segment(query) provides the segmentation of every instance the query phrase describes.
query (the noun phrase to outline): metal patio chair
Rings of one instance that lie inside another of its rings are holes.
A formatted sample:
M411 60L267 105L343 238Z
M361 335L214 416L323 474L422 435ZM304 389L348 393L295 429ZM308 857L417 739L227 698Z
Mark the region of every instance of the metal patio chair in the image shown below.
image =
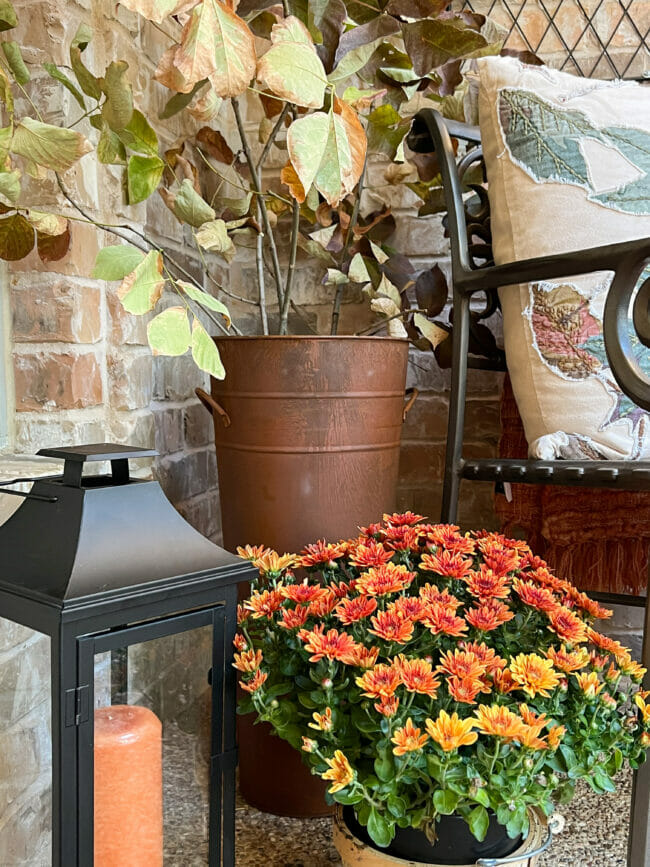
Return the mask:
M468 367L505 371L502 357L480 358L469 354L471 328L470 305L481 292L487 299L480 317L485 318L498 310L497 288L522 283L568 277L602 270L615 272L604 311L604 340L611 368L622 390L638 405L650 411L650 380L642 371L629 351L628 312L636 283L650 259L650 238L505 264L498 266L493 263L489 225L489 204L486 195L481 195L478 208L463 196L463 178L468 169L483 161L479 128L447 120L437 112L428 108L417 114L407 142L415 152L438 154L448 210L447 226L450 239L453 294L453 353L446 457L441 521L456 521L461 480L595 487L634 491L650 491L650 462L565 460L548 461L498 458L476 460L463 458L463 431ZM627 867L650 867L650 761L634 774ZM632 310L634 328L641 343L650 348L650 278L637 291ZM605 603L645 606L643 665L650 670L650 608L644 597L605 593L591 594ZM611 72L622 73L608 53L608 45L601 40L600 56L590 67L596 70L605 58ZM648 52L647 36L637 32L640 44L629 47L632 58L625 69L629 70L641 51ZM457 159L451 137L468 143L466 153ZM512 31L521 43L522 32L517 30L517 19L511 11ZM481 5L474 0L473 9L484 11L483 6L494 8L497 0ZM563 43L568 52L565 62L552 65L566 67L571 58L570 47ZM580 75L586 72L573 59L573 66ZM549 28L557 27L549 13ZM625 3L621 3L625 15L629 15ZM540 46L526 45L534 51ZM579 4L581 0L565 0Z

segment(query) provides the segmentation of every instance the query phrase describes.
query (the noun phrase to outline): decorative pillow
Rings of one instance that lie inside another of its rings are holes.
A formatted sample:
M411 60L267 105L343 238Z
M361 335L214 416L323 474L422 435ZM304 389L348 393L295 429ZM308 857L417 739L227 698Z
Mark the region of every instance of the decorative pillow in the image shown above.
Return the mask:
M488 180L494 257L498 264L650 236L650 86L583 79L545 67L526 66L512 57L479 59L480 84L479 113ZM500 290L507 362L531 457L549 459L563 457L634 459L650 457L650 417L620 392L609 367L602 337L603 308L612 273L603 272L555 281L543 281ZM634 337L633 345L645 369L650 370L650 354Z

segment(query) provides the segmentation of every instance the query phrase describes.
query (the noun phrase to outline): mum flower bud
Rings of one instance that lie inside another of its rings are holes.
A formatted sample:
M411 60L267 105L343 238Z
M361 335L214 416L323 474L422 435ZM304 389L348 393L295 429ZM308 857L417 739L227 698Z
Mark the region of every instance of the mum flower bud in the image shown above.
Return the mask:
M322 687L326 689L330 689L332 687L333 683L332 679L328 677L325 677L321 682Z

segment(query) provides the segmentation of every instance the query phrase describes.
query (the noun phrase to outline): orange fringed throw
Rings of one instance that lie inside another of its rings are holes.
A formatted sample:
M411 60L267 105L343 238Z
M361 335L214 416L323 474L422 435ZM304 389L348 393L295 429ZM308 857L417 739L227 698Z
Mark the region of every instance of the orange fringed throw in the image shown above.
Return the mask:
M503 495L496 495L496 511L502 522L502 531L507 535L524 535L534 552L545 559L558 576L572 579L582 590L637 594L646 586L650 540L650 493L622 492L599 489L521 484L512 486L513 500L509 503ZM500 443L500 456L505 457L527 457L527 446L523 428L509 380L506 376L501 404L502 433Z

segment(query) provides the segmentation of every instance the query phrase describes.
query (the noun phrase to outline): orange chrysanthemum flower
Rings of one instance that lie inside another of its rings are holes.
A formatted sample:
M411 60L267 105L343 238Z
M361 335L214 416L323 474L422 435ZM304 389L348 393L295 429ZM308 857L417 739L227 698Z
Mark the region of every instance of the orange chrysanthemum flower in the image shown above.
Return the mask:
M555 688L560 683L560 675L554 670L552 660L544 658L534 653L517 655L511 662L509 667L514 680L518 683L520 688L532 698L538 694L547 697L551 694L547 691Z
M400 596L393 602L388 605L386 610L394 612L401 616L414 622L418 622L426 615L427 609L426 603L418 597L408 596Z
M237 624L240 625L248 619L249 613L242 604L238 603L237 608Z
M629 656L630 650L622 645L617 641L596 631L592 627L587 627L586 632L588 640L597 647L613 655L618 659L620 657Z
M368 630L368 632L379 637L386 641L404 644L411 640L413 635L414 623L410 619L405 618L395 611L382 611L370 619L374 628Z
M580 648L573 651L568 651L563 643L560 648L550 647L546 652L546 656L553 664L555 668L568 673L582 669L589 661L589 654L585 648Z
M333 728L332 711L330 707L326 707L323 713L314 712L312 715L314 722L308 723L308 726L314 729L324 731L329 731Z
M282 612L282 619L278 626L289 629L301 628L305 623L309 615L309 607L299 605L292 609L284 609Z
M398 672L402 683L409 692L426 695L433 699L437 694L437 690L440 685L440 681L436 679L432 669L431 663L423 659L408 659L401 654L394 661L393 665Z
M359 596L351 599L346 599L338 603L334 611L334 615L345 625L349 625L368 617L377 609L377 603L375 598L370 596Z
M347 664L364 669L372 668L376 663L379 653L379 647L373 647L369 648L358 643L350 653L348 659L346 660Z
M357 579L355 590L364 595L381 596L403 591L409 586L415 576L415 572L410 572L403 564L386 563L385 565L371 568Z
M550 729L547 735L548 745L551 750L556 750L566 732L566 726L558 725Z
M619 663L621 667L621 673L631 678L634 682L639 683L642 681L647 671L647 669L642 666L637 662L629 658L621 658Z
M349 559L351 563L359 568L365 568L382 566L389 562L396 552L386 550L382 543L372 539L354 546L349 555Z
M394 716L397 712L399 705L399 698L395 695L384 697L378 702L374 704L374 708L381 714L387 718Z
M520 744L523 747L536 750L547 749L548 745L546 738L540 738L538 732L532 727L524 725L516 739Z
M476 551L476 543L467 535L459 535L447 540L444 545L445 549L454 554L474 555Z
M239 681L239 684L242 689L252 694L260 689L268 678L268 674L258 669L252 679L247 682Z
M259 557L255 559L254 564L259 570L261 575L278 576L291 566L295 565L296 559L295 555L289 554L280 555L276 552L267 548Z
M442 549L438 554L423 554L421 560L420 569L424 571L430 571L445 577L462 578L471 573L473 562L470 558L463 558L460 554L456 554Z
M428 719L424 723L430 737L446 752L451 752L458 749L464 745L470 745L476 742L478 735L473 729L476 723L473 718L461 719L455 711L451 716L445 711L441 710L438 717L435 721Z
M506 598L510 593L509 580L507 576L500 576L488 569L482 564L479 571L470 571L464 579L467 585L470 594L478 598L481 603L494 599Z
M337 568L336 560L344 556L346 552L347 546L345 542L333 544L328 544L323 540L318 540L317 542L306 546L301 553L301 556L296 560L296 564L305 568L320 567Z
M426 614L422 621L427 628L434 634L443 634L458 637L462 636L467 630L467 625L464 619L454 614L454 612L446 608L441 603L433 603L428 606Z
M335 592L330 588L325 588L325 593L321 596L309 604L309 615L318 618L325 617L330 614L338 603L338 598Z
M242 672L250 673L256 671L263 661L263 655L261 650L255 650L251 649L239 653L235 653L233 667Z
M484 691L484 683L480 680L474 680L470 678L463 678L456 676L450 676L447 681L447 685L449 692L453 699L457 702L471 705L476 703L475 699L480 692Z
M430 525L427 529L427 539L437 547L448 548L451 543L461 538L460 529L457 525L449 524Z
M539 734L549 721L547 717L544 713L538 715L533 711L525 703L519 704L519 712L522 719L527 726L537 731L536 734Z
M363 691L364 696L375 699L380 699L391 697L395 692L401 681L400 676L397 670L391 666L381 663L372 669L365 671L363 675L356 678L356 683Z
M557 600L550 589L542 587L530 581L524 581L515 578L513 582L513 588L523 602L531 607L543 612L549 612L555 609L558 604Z
M419 589L420 598L427 604L439 604L455 613L462 603L446 589L442 590L435 585L427 583Z
M383 520L385 524L396 527L401 526L413 526L418 524L425 519L424 516L418 515L410 511L407 511L403 513L383 514Z
M328 589L320 585L308 584L308 579L305 579L302 583L283 586L280 591L284 597L296 603L303 604L308 604L321 598L328 594Z
M244 602L244 607L251 612L254 619L259 619L264 617L269 618L280 608L283 600L283 596L280 589L274 590L265 590L261 592L254 591L249 599Z
M476 629L480 631L491 631L514 618L514 613L510 610L506 604L496 599L491 599L476 607L471 608L466 614L466 620Z
M330 629L326 634L324 625L316 625L312 631L305 634L298 633L299 637L305 641L305 649L312 654L309 661L316 662L323 658L345 662L350 658L350 654L355 650L356 644L353 638L345 632L339 632L335 629Z
M396 551L418 550L419 546L419 532L413 527L406 525L401 526L390 526L383 531L384 542L388 547Z
M354 781L355 774L346 757L341 750L336 750L332 759L324 759L330 768L321 775L322 779L332 781L332 785L329 788L329 793L333 794L346 787Z
M505 707L497 705L480 705L476 711L476 726L483 734L497 736L509 740L516 740L524 732L524 723L520 717Z
M471 680L479 680L486 672L486 667L476 654L470 651L456 649L447 651L440 656L440 661L437 671L453 676L461 678L468 678Z
M497 670L493 675L493 684L495 691L502 695L505 695L518 688L518 684L515 682L509 669Z
M491 675L507 666L507 661L496 654L495 650L488 647L484 642L461 642L459 647L463 650L476 655L476 656L484 666L486 672Z
M607 619L613 616L613 611L603 607L596 601L591 599L587 594L579 591L575 588L571 588L571 598L575 604L584 612L595 619Z
M499 576L505 576L519 568L520 558L516 550L503 547L500 543L495 542L491 540L480 540L478 544L486 567Z
M599 681L598 674L595 672L582 672L584 673L574 674L574 676L578 682L580 688L587 698L595 698L601 691L604 687L604 683Z
M549 629L557 634L561 641L573 644L579 643L587 640L586 626L580 618L566 607L559 606L554 610L549 612L548 616L550 621Z
M243 651L247 649L248 645L246 638L238 632L233 640L233 644L236 650Z
M272 550L262 545L256 546L247 545L244 547L237 547L237 553L240 558L247 560L253 563L258 559L266 554L271 553Z
M382 527L381 523L374 523L364 527L359 527L361 535L369 539L378 537L382 532Z
M395 745L393 752L396 756L401 756L411 752L415 752L421 750L429 738L427 734L422 734L420 729L414 726L411 718L408 718L404 726L396 729L391 740Z
M317 743L315 740L305 737L307 736L302 736L302 745L301 749L308 753L312 753L317 747Z

